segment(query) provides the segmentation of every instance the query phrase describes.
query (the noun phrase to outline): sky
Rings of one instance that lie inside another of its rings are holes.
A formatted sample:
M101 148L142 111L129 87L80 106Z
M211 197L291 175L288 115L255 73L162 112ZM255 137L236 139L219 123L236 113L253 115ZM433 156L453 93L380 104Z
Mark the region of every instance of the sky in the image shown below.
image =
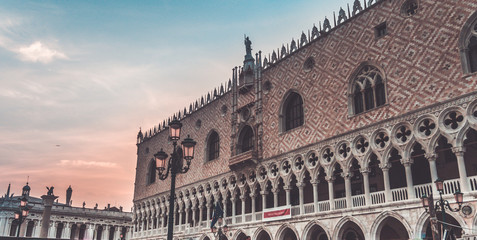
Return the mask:
M0 8L0 194L4 194L10 182L12 186L11 192L18 195L28 179L32 196L38 197L46 193L46 186L53 186L60 202L64 202L67 188L71 184L73 205L91 207L98 203L101 209L108 204L130 210L132 205L136 160L136 138L139 128L149 129L231 78L232 67L242 65L245 49L243 42L244 34L251 38L253 53L261 51L266 55L311 29L326 17L332 20L333 14L353 0L217 0L93 1L31 1L1 0Z

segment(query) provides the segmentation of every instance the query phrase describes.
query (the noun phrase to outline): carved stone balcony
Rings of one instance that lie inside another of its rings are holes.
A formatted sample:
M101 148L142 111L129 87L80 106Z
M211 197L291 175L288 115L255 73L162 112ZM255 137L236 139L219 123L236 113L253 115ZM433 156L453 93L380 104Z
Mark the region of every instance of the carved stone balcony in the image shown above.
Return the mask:
M249 150L249 151L241 153L231 157L229 161L229 168L233 170L239 169L246 166L256 165L258 162L257 155L257 151L253 150Z

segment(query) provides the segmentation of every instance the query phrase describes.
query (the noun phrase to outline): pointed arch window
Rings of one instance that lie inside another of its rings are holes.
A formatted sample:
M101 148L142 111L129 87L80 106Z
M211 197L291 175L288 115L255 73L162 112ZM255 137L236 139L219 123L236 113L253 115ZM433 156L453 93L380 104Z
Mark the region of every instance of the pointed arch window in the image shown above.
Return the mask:
M209 135L207 142L207 157L208 161L210 161L218 158L219 156L219 136L217 132L216 131L212 131Z
M241 131L239 136L237 149L237 153L241 153L249 151L253 149L253 131L251 127L249 126L245 126Z
M151 184L155 182L156 180L156 166L154 158L153 160L152 158L148 166L147 180L147 184Z
M359 70L357 76L356 74L352 82L352 91L351 98L353 109L352 113L357 114L367 111L385 104L386 102L386 94L383 76L379 70L375 67L370 65L366 65Z
M281 122L282 127L282 131L287 131L303 125L304 124L303 101L302 97L296 92L291 92L286 98L282 106L283 106L281 111L282 123Z
M464 73L473 73L477 72L477 13L476 11L464 26L460 39L462 62Z

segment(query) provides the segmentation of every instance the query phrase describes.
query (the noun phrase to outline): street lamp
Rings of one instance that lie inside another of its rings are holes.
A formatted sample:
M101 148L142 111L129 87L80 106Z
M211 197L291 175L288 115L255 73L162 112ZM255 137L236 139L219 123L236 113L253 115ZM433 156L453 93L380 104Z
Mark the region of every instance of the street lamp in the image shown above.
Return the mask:
M18 225L17 237L19 237L21 226L21 225L27 217L30 209L29 208L27 205L28 204L28 200L25 195L24 197L20 200L20 204L19 211L16 211L14 215L15 220L18 224Z
M442 213L442 217L443 227L445 230L446 226L445 213L446 209L452 212L456 212L460 211L463 203L463 194L458 189L454 194L455 201L459 206L456 208L452 208L447 200L443 199L442 195L444 191L444 181L438 177L435 182L436 188L439 193L440 198L433 204L433 199L432 192L429 197L425 195L422 196L421 199L422 204L427 213L428 208L431 216L436 216L435 212L440 210ZM440 239L440 237L436 237L434 238Z
M221 240L226 240L226 234L229 230L229 228L226 224L222 224L223 222L223 218L219 218L218 221L218 228L214 226L213 228L212 226L212 232L214 235L216 239Z
M175 119L169 123L169 138L173 143L173 151L168 160L168 154L163 151L162 149L154 155L159 176L159 179L164 180L168 177L169 173L171 174L171 185L169 203L168 235L167 240L173 240L173 224L175 189L175 182L176 174L185 173L189 170L191 161L194 157L194 149L196 142L188 136L187 138L183 140L180 147L177 146L177 142L180 138L182 123ZM184 167L183 160L187 160Z

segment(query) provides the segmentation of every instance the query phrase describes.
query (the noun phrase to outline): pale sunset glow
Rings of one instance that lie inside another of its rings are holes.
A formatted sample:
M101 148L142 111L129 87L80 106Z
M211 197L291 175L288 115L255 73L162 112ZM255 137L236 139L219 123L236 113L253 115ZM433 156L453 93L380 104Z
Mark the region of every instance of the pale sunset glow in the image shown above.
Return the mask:
M19 195L28 178L32 196L39 197L47 192L45 186L54 186L54 193L59 196L59 202L65 202L66 190L70 184L73 190L72 198L74 206L82 206L83 200L90 209L97 203L101 209L108 204L130 210L132 204L136 162L136 136L139 128L149 129L221 84L227 82L231 75L231 69L242 64L245 48L243 44L244 33L250 37L254 54L260 50L266 55L298 38L327 17L332 21L333 14L352 0L242 1L222 1L216 0L192 1L23 1L5 0L0 5L0 102L0 194L4 194L10 182L12 192Z

